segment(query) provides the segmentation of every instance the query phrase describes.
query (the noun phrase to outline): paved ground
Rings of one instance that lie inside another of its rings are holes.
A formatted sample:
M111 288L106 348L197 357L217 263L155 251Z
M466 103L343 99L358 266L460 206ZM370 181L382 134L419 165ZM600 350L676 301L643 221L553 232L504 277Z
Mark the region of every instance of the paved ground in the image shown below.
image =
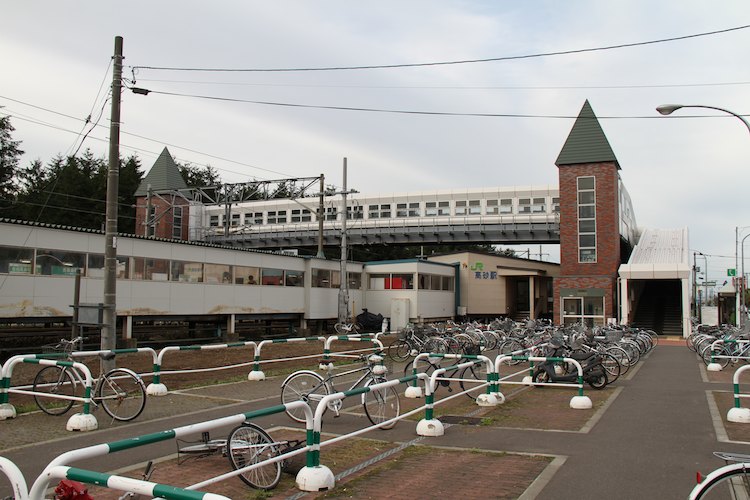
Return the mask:
M613 499L685 498L694 485L695 471L707 472L723 464L710 454L714 449L749 453L750 425L724 423L727 410L732 406L731 375L709 373L682 342L662 342L637 368L600 393L589 391L596 405L592 411L571 410L567 406L571 393L562 390L534 389L521 392L502 407L482 411L459 398L442 414L460 416L442 437L415 440L414 421L404 421L391 431L370 433L339 450L321 451L321 462L339 475L352 465L407 443L430 447L397 452L373 466L340 479L332 496L359 498L428 498L452 494L472 498L517 498L526 492L524 498L606 498ZM150 399L145 414L132 424L112 424L99 414L100 431L72 435L63 430L67 417L55 418L36 413L0 422L0 454L20 466L26 478L35 478L50 459L70 449L159 431L277 404L279 378L260 383L244 382L183 391L164 398ZM101 460L81 461L76 467L112 472L153 458L174 456L174 441L108 457L104 466ZM161 462L156 470L175 481L193 475L193 470L228 471L226 457L208 457L177 466L175 460ZM327 418L324 430L328 438L362 427L364 416L354 407L338 419ZM291 421L282 414L259 419L262 426L286 433ZM290 474L274 493L280 499L294 494L293 478ZM233 489L224 490L231 498L255 498L235 479ZM0 498L9 494L9 486L0 480ZM226 435L228 428L211 433L216 436Z

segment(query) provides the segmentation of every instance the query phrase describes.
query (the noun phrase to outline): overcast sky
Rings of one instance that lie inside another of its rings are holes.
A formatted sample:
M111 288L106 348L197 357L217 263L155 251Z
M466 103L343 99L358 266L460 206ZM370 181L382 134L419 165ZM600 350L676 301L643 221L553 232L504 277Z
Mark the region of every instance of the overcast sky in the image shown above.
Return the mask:
M639 227L690 228L690 248L708 254L709 278L723 281L734 263L736 226L750 226L750 134L738 119L716 112L686 109L664 118L654 111L660 103L716 105L742 115L750 112L750 28L662 43L609 50L478 63L338 71L254 72L211 72L132 69L137 66L193 68L260 69L371 66L502 58L648 42L750 25L750 4L747 0L525 1L296 1L65 1L4 2L0 35L0 112L13 115L14 139L22 141L23 165L76 150L86 115L104 116L82 145L101 157L107 154L109 107L103 100L111 80L110 62L116 35L124 37L125 78L156 92L290 104L428 112L533 115L529 117L445 116L322 109L256 104L153 93L147 96L122 93L122 156L137 153L147 171L165 145L178 161L215 167L225 182L325 174L328 183L340 185L342 158L348 157L350 187L366 194L516 185L558 185L558 172L554 163L585 100L589 100L620 163L622 179L632 198Z

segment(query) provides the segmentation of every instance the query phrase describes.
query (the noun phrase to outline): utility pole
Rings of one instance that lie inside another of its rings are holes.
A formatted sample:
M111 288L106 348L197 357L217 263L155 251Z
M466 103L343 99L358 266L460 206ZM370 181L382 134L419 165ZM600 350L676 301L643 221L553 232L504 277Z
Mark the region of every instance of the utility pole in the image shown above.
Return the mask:
M325 259L323 247L324 225L325 210L324 203L325 190L324 187L324 174L320 174L319 198L318 217L318 248L316 257Z
M119 187L119 149L122 64L123 58L123 40L122 36L116 36L115 41L113 68L112 97L108 171L106 197L104 281L104 296L103 325L101 331L101 350L111 350L116 348L116 297L117 243L116 236L118 228L118 207L117 203ZM105 371L115 367L115 363L114 359L102 361Z
M348 215L347 196L347 158L343 159L343 178L342 201L343 208L342 215L341 246L340 271L340 285L338 297L338 322L346 322L349 316L348 305L349 300L348 289L348 279L346 274L347 262L347 219Z

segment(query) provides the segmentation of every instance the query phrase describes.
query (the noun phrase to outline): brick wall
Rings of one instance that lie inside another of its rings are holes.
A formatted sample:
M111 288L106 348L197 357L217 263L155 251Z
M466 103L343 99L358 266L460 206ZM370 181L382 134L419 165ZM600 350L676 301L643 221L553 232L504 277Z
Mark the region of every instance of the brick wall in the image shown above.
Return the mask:
M188 240L189 204L185 199L175 197L174 199L151 196L151 205L155 208L155 212L157 220L154 229L154 237L161 238L173 239L173 235L172 230L174 222L172 206L182 206L182 233L179 239ZM146 228L145 223L147 207L147 201L146 197L139 197L136 201L136 227L135 234L142 236L146 235Z

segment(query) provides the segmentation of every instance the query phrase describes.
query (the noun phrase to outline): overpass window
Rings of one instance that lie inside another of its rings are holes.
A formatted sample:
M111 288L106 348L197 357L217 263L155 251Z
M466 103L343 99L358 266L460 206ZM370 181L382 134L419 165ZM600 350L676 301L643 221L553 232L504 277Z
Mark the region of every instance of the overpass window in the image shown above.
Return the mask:
M479 200L469 200L469 214L472 215L481 215L481 201Z
M331 288L331 271L326 269L317 269L313 268L312 271L312 286L314 287Z
M498 200L492 199L490 199L486 201L486 209L485 211L486 215L497 215L499 212Z
M462 200L460 201L456 201L455 204L455 215L458 216L463 216L467 215L467 201Z
M163 259L155 259L136 257L134 261L133 279L139 280L168 281L168 273L170 266L170 261Z
M531 213L531 199L529 198L519 198L518 203L518 213L520 214L524 214Z
M293 287L300 287L304 286L304 271L297 271L287 270L285 274L285 285Z
M244 266L237 266L235 269L235 284L260 285L260 268L256 267Z
M232 274L233 276L233 266L220 264L212 264L206 263L204 266L205 283L218 284L218 283L227 284L231 284L233 281Z
M341 284L340 277L340 271L336 271L332 270L331 273L331 287L334 288L340 288Z
M577 177L577 184L578 226L578 236L579 258L579 263L594 263L597 261L596 246L596 207L595 184L595 177L589 176L587 177Z
M19 274L32 274L33 249L26 248L0 247L0 273Z
M264 268L261 271L261 284L269 286L284 286L284 271L280 269Z
M502 214L512 214L513 212L513 200L511 199L501 199L500 202L499 213Z
M199 283L203 281L203 263L198 262L171 261L171 267L170 280L173 281L178 282Z
M359 290L362 286L362 274L355 272L347 272L348 280L348 285L349 289L354 289Z
M93 278L103 278L105 270L104 267L104 255L100 254L89 254L88 257L86 276ZM117 260L116 279L129 279L129 257L122 256L118 256Z
M70 252L51 250L38 249L36 254L34 274L45 275L58 275L75 276L79 268L83 274L85 263L85 254Z

